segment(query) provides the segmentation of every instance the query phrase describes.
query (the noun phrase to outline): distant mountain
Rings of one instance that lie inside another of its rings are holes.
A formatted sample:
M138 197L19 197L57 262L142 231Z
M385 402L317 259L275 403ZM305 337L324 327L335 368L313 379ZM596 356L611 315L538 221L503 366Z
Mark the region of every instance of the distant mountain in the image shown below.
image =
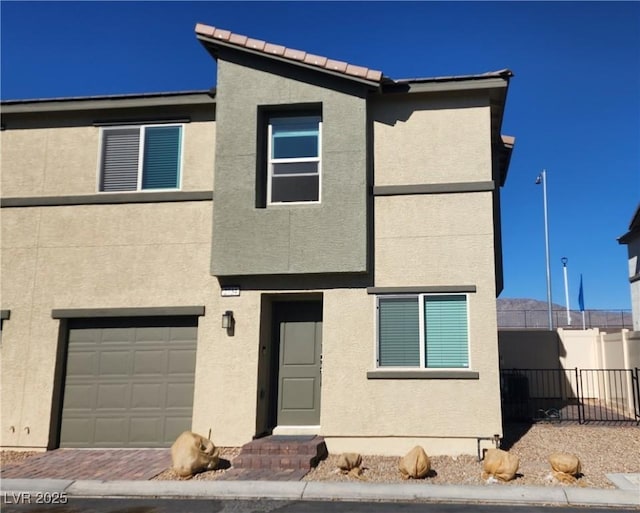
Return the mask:
M546 301L524 298L497 298L498 326L502 328L514 328L519 327L540 328L548 325L548 305ZM602 329L609 329L632 328L632 316L630 311L614 310L610 311L604 310L587 310L585 312L585 326L590 327L598 327ZM552 303L553 319L553 325L557 327L567 327L566 306ZM576 304L570 309L571 327L581 327L583 316L578 310L578 305Z
M530 311L541 310L547 310L549 304L545 301L525 298L497 298L497 307L498 311L515 311L526 310ZM552 303L552 310L565 310L566 306Z

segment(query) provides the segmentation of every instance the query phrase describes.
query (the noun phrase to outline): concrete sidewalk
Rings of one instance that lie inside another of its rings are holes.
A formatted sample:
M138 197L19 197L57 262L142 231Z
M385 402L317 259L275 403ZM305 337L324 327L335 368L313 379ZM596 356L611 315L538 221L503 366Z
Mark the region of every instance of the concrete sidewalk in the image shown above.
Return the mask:
M237 481L113 481L46 479L3 479L0 484L3 499L11 498L13 494L32 492L47 492L65 494L69 497L148 498L249 499L316 500L367 501L422 501L439 502L569 506L598 506L634 508L640 509L640 489L604 489L565 487L503 486L498 484L481 486L434 485L419 483L394 484L309 482Z

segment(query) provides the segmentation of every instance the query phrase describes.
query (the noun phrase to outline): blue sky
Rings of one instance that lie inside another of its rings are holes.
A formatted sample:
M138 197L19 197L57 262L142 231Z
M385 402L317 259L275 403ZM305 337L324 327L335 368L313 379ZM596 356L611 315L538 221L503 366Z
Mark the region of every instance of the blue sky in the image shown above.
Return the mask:
M630 309L626 246L617 244L640 201L640 2L124 2L16 2L3 0L0 5L1 68L0 93L2 100L207 89L215 85L215 64L194 36L194 25L200 22L272 42L383 71L391 79L471 74L510 67L513 73L502 132L516 137L516 144L502 200L505 289L500 297L546 299L546 285L542 188L534 183L542 168L547 169L553 302L565 304L561 257L567 256L571 307L577 308L579 277L584 274L585 308Z

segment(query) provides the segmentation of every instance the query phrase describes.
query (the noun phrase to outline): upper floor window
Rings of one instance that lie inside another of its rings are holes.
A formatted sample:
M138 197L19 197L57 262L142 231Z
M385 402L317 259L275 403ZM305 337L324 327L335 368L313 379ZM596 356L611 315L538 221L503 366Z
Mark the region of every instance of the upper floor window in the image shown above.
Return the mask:
M268 131L268 167L267 192L268 204L303 202L319 202L321 186L321 131L322 124L320 116L273 116L269 118Z
M102 144L100 170L100 191L106 192L169 189L177 189L180 185L180 172L182 137L182 125L146 125L144 126L132 126L102 129Z
M419 294L415 295L379 296L377 300L378 343L377 352L377 367L394 367L452 369L469 368L468 312L466 295L441 295Z

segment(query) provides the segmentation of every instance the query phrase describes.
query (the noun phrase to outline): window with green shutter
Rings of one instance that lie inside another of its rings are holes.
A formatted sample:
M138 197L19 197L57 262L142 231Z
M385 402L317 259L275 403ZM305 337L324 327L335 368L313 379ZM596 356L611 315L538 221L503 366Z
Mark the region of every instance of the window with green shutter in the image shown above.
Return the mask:
M102 129L102 145L100 190L106 192L173 189L180 187L180 169L182 138L182 125L148 125L144 126L111 127Z
M454 369L469 368L469 349L467 295L461 294L443 295L417 294L397 296L378 296L377 303L378 340L377 355L377 367Z
M424 296L424 340L426 361L425 366L429 368L468 368L468 347L467 310L466 297L459 295L449 296Z
M420 365L420 340L419 317L419 305L417 297L409 297L403 298L398 297L394 298L380 298L378 306L379 338L380 342L378 360L379 366L405 367L416 367Z

